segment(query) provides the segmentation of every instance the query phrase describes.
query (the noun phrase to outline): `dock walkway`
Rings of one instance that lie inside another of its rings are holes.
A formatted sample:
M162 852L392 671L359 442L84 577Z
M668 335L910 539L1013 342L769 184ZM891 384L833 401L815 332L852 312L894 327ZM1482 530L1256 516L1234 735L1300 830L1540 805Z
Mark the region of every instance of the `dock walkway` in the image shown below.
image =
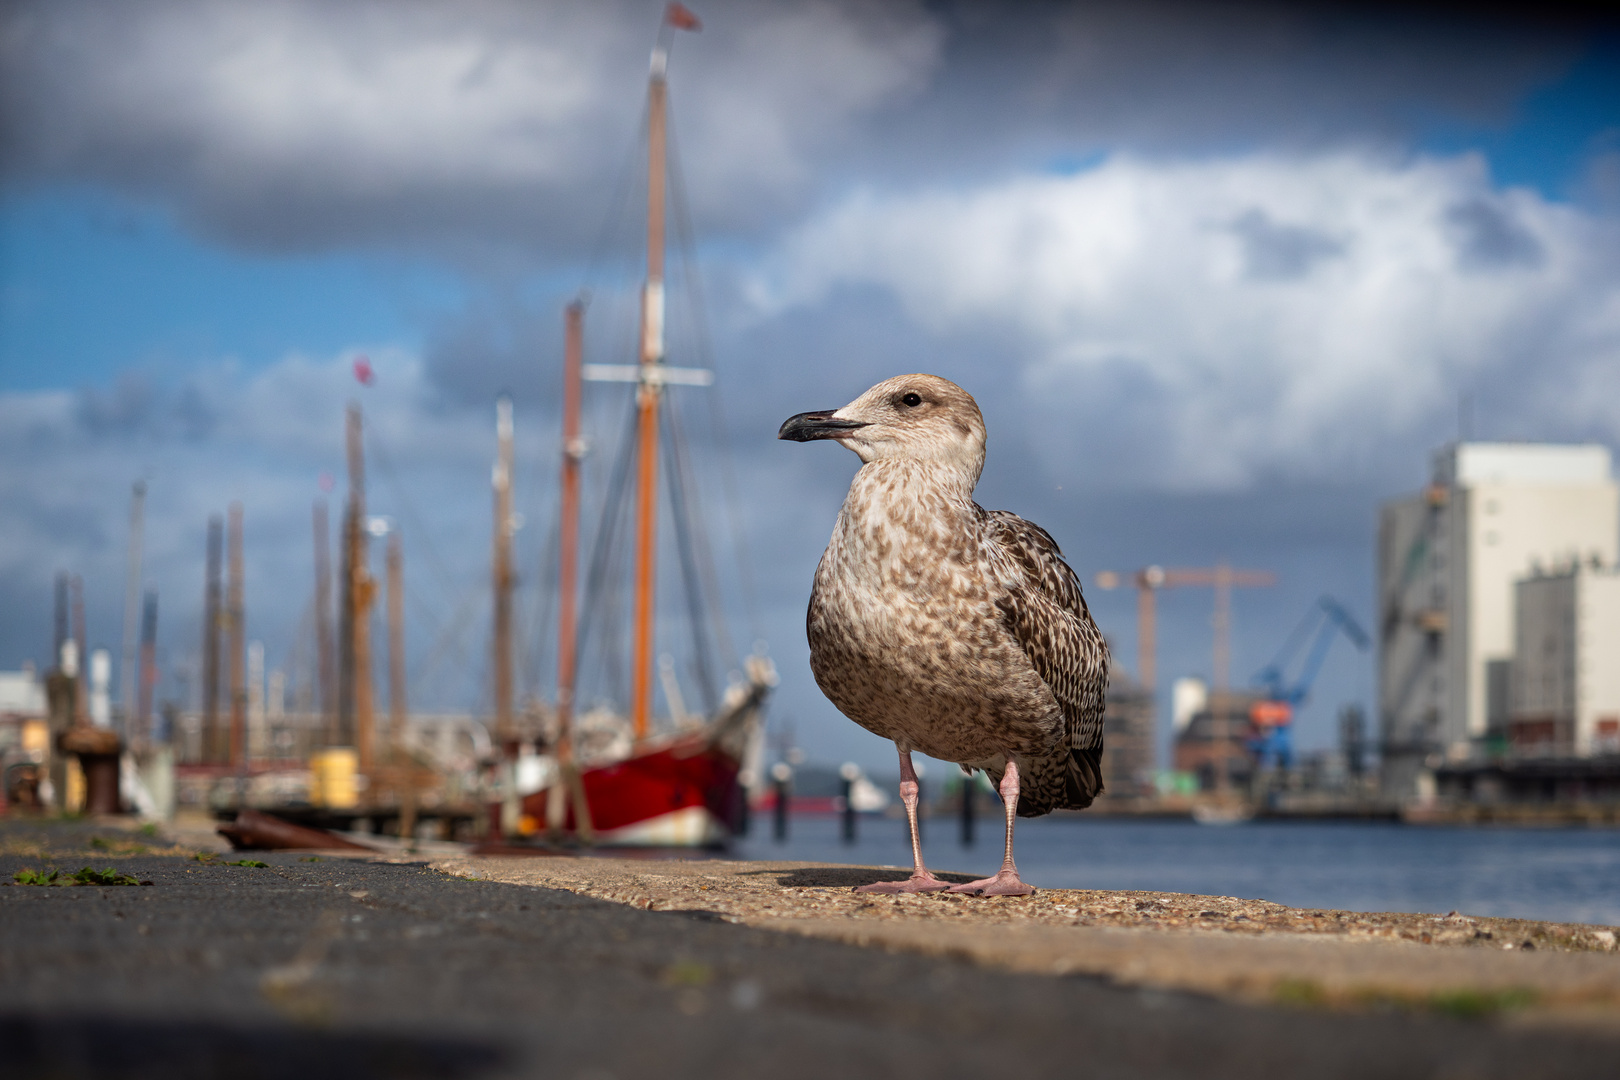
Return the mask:
M976 1072L1101 1077L1610 1077L1620 1054L1620 958L1599 929L1296 912L1252 900L1045 890L1028 899L860 898L848 888L889 870L776 863L473 856L453 850L356 858L293 852L243 856L201 852L194 838L120 832L109 823L42 823L0 819L0 883L21 870L75 872L86 866L149 885L0 886L0 1044L17 1075L322 1077L784 1078L842 1076L932 1077Z

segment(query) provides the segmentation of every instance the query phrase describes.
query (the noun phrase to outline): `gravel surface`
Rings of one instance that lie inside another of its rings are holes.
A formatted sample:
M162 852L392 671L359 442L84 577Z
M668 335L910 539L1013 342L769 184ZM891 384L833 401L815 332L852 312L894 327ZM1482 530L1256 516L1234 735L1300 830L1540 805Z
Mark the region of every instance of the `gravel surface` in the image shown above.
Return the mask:
M92 825L31 825L0 819L0 882L23 870L109 868L152 886L0 887L0 1047L16 1076L538 1076L572 1078L924 1075L978 1069L1108 1077L1595 1077L1612 1075L1620 1038L1601 1023L1550 1027L1530 1019L1538 1000L1517 989L1338 1003L1299 979L1247 1000L1167 989L1161 980L1055 973L1071 936L1179 944L1202 942L1244 955L1271 941L1345 952L1616 966L1615 955L1351 941L1347 936L1078 925L1044 892L1030 902L855 899L847 887L881 872L851 868L657 861L454 857L354 859L295 853L223 855ZM1025 957L1010 963L962 946L929 944L957 932ZM865 947L819 929L828 925L871 935Z

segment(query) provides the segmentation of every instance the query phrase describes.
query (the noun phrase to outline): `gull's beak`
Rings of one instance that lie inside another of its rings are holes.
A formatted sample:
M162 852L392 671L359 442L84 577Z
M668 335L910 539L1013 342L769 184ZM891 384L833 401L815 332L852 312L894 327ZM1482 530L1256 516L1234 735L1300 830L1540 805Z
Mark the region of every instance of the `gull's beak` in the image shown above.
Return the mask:
M802 442L837 438L850 431L868 426L865 422L836 418L836 410L823 410L796 414L783 423L778 434L778 439Z

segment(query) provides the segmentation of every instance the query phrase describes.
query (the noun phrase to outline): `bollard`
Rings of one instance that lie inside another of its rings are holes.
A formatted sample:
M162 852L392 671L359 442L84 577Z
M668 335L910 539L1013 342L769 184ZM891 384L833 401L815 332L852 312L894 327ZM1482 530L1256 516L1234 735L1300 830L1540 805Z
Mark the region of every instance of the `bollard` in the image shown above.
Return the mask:
M854 785L861 773L859 767L853 763L845 763L840 769L842 800L841 838L844 844L851 845L856 842L856 811L853 800Z
M775 799L773 810L773 838L778 843L785 843L788 838L788 822L791 794L792 768L784 762L778 762L771 770Z
M841 781L841 838L843 843L853 845L856 841L856 820L852 797L853 782L846 779Z

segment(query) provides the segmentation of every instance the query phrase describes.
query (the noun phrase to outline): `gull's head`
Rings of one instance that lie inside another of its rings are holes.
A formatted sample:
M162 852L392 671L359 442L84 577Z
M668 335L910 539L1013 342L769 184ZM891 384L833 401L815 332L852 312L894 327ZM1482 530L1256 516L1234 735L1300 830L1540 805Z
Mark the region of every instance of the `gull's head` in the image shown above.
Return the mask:
M833 440L843 444L867 463L897 460L927 462L952 467L975 484L984 461L985 429L980 409L972 396L951 381L925 373L898 376L879 383L840 409L801 413L788 419L780 429L778 438L793 441Z

